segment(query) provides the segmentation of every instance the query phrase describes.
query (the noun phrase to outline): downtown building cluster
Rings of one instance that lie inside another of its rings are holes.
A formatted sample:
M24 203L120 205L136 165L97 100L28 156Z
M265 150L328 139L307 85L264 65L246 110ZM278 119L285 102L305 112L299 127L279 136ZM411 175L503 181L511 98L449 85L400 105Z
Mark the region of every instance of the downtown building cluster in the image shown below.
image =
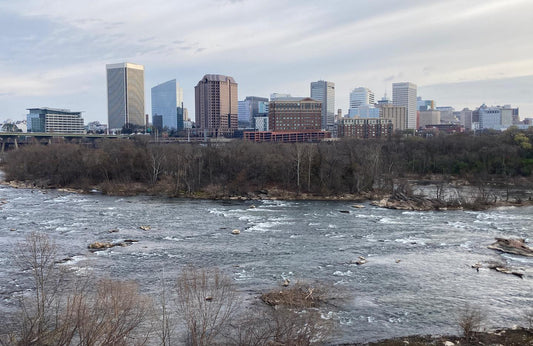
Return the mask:
M289 94L272 93L269 98L258 96L247 96L240 102L238 96L238 85L233 77L214 74L205 74L195 87L195 123L187 122L186 110L183 106L183 92L175 79L161 84L152 88L152 124L154 128L165 131L179 131L185 128L191 129L194 135L205 137L235 137L253 141L315 141L333 137L376 138L389 136L395 131L415 131L432 133L436 131L457 132L490 129L502 130L518 123L518 109L507 106L488 107L484 105L473 111L466 109L457 112L451 107L436 107L434 100L423 100L417 94L417 87L413 82L392 83L392 101L385 96L376 102L375 94L367 87L355 87L350 94L350 104L347 114L343 114L341 109L335 110L335 84L330 81L318 81L310 83L309 95L294 97ZM129 123L140 126L147 126L149 121L148 116L144 117L129 115L127 106L121 101L122 113L113 115L109 106L109 122L111 130L118 130ZM117 65L108 65L108 96L117 92L110 90L109 69ZM121 87L127 96L130 87L126 79ZM120 120L117 127L112 127L112 118ZM129 64L123 64L122 68L127 69ZM128 76L127 71L121 74Z
M314 141L337 137L370 138L387 137L397 130L422 133L475 131L488 129L503 130L514 125L525 127L530 126L530 119L520 123L518 109L510 106L481 106L474 110L465 109L457 111L452 107L437 107L435 101L422 99L417 93L417 87L413 82L392 83L392 101L385 96L378 101L370 88L362 86L354 87L349 96L349 107L346 114L335 108L335 83L322 80L310 83L309 95L294 97L289 94L272 93L269 98L258 96L247 96L239 102L237 82L230 76L207 74L195 85L195 112L194 123L189 119L188 112L183 103L183 90L175 78L151 88L152 119L145 112L144 66L130 63L106 64L107 91L108 133L119 133L126 128L131 128L135 131L145 131L149 129L158 133L178 135L186 128L188 136L242 138L253 141ZM96 121L84 127L81 112L44 107L28 109L27 130L33 132L83 133L87 131L103 131L103 126Z

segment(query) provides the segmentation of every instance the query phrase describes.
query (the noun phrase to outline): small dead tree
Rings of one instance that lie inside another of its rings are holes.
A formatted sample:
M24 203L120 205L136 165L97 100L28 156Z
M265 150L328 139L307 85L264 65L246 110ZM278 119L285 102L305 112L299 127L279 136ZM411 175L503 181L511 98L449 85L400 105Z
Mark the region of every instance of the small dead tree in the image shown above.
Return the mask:
M166 154L164 150L164 147L160 146L149 146L148 149L148 155L150 160L149 171L150 182L153 186L157 182L160 176L163 172L163 169L166 158Z
M476 332L480 332L484 321L484 315L480 308L476 307L472 307L471 305L467 304L459 313L457 322L461 330L466 341L469 342L474 341Z
M81 345L85 346L102 345L141 345L146 343L150 329L148 319L151 306L150 301L139 293L136 283L107 280L98 281L95 292L89 289L93 281L88 277L71 277L57 264L56 246L45 233L31 233L16 248L15 259L20 268L31 275L31 294L21 297L19 327L8 335L8 344L25 345ZM143 323L148 324L148 329L138 332ZM0 339L0 344L5 342Z
M177 291L177 307L180 315L186 323L187 331L187 343L191 345L212 345L231 320L236 308L236 293L232 282L230 278L222 273L217 269L197 269L189 267L184 269L178 278L176 287Z
M19 243L16 247L15 259L16 263L23 272L28 272L31 276L31 294L20 299L20 325L18 338L21 344L34 343L53 343L54 334L59 327L58 314L60 303L59 289L62 287L64 275L56 263L56 247L54 243L46 234L34 232L26 237L24 242Z
M271 310L271 318L275 327L274 331L273 340L275 344L302 346L325 343L331 336L335 326L331 320L323 319L319 310L315 309L309 309L301 311L294 310L283 307L279 307Z
M148 320L151 304L148 298L140 294L136 282L123 282L106 279L98 282L96 293L91 298L75 297L70 308L76 310L77 329L79 333L79 344L84 345L142 345L146 343L149 333L145 333L141 337L138 329Z

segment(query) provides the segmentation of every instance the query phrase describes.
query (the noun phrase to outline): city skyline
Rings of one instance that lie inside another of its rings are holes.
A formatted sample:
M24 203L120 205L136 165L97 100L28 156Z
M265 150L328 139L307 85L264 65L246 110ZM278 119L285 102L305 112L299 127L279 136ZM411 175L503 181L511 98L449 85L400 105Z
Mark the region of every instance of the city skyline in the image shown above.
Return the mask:
M69 2L28 0L24 2L5 2L0 4L0 28L9 33L0 39L0 121L24 119L29 107L54 107L81 110L86 121L107 121L105 64L129 61L145 66L145 113L150 113L150 88L175 77L184 90L184 105L194 115L194 87L201 76L211 73L229 75L239 81L239 101L250 95L267 97L276 92L308 97L310 83L319 80L332 81L336 87L336 107L347 113L350 91L359 85L373 90L378 100L385 92L392 97L392 83L409 81L418 85L418 94L425 99L434 99L438 106L469 107L510 104L520 107L521 118L533 116L533 49L528 22L533 3L522 1L426 1L401 2L385 0L373 2L340 0L326 6L315 2L297 1L291 3L237 0L219 1L203 0L191 3L157 1L151 7L134 0L124 7L122 2L96 0L89 5L78 1ZM198 25L200 13L205 20Z

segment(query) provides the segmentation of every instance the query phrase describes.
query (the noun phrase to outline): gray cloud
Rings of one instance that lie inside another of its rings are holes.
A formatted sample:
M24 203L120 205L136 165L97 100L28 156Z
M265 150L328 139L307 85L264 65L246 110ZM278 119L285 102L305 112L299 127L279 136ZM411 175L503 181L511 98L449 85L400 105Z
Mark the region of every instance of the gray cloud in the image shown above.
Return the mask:
M121 3L96 0L85 6L78 3L52 1L46 6L38 6L38 1L0 3L0 30L10 35L0 35L0 92L28 97L37 94L50 97L51 106L65 107L69 99L76 100L74 106L87 110L86 118L105 121L105 63L129 61L146 65L146 91L157 82L177 77L184 89L185 101L190 108L194 104L193 87L204 73L221 73L231 75L238 80L240 99L251 93L265 96L274 91L284 91L296 94L308 93L310 80L326 79L336 82L338 108L346 108L349 91L356 85L371 87L377 94L390 89L391 82L408 80L425 87L421 91L431 93L438 102L463 104L466 98L448 91L450 83L487 78L505 79L529 74L533 69L533 44L527 31L533 4L526 1L509 0L505 2L485 0L470 0L467 5L463 0L414 0L409 2L394 0L331 0L326 3L306 0L282 1L201 0L184 3L154 0L152 6L133 0L124 8ZM474 100L475 92L503 87L507 89L498 103L513 102L512 93L521 94L530 87L527 83L478 85L465 83L454 86ZM25 102L16 103L3 97L3 108L12 109ZM83 86L83 93L67 85ZM85 66L90 66L92 73L84 73ZM146 106L149 113L149 93Z

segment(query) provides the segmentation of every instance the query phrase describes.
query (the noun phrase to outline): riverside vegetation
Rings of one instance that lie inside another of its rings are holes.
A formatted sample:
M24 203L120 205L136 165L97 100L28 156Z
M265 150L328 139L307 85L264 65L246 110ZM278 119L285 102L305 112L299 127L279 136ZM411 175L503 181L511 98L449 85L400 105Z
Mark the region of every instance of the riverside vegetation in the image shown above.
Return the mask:
M25 182L28 186L71 188L87 191L95 189L107 194L128 195L142 193L180 197L221 198L238 198L326 199L331 198L359 199L378 198L389 195L398 200L407 199L418 202L411 194L410 181L429 181L437 186L433 200L439 202L428 207L481 206L501 201L521 203L525 202L522 197L513 196L510 191L517 188L529 189L532 185L533 155L533 131L522 131L512 128L504 132L491 132L476 136L461 134L424 139L417 137L394 137L382 140L345 140L316 143L255 143L238 141L222 144L153 144L143 135L130 140L104 140L95 142L92 146L65 143L45 145L30 145L6 154L2 163L6 181ZM467 200L469 196L457 196L454 201L445 200L445 186L451 183L469 185L477 191L475 198ZM497 195L491 192L495 187L507 193Z
M181 345L306 345L323 343L333 334L335 325L332 319L323 318L320 307L332 298L322 286L298 283L265 293L260 297L266 304L261 304L258 298L255 305L245 307L232 279L216 268L184 268L179 276L171 280L162 280L157 297L141 293L137 283L104 278L93 278L88 270L75 271L62 265L53 240L43 233L30 233L25 240L14 247L13 255L22 272L27 273L29 286L18 292L13 292L13 297L18 299L18 311L13 314L4 314L0 319L0 345Z
M243 304L242 296L232 279L216 268L200 268L184 267L178 277L162 281L156 296L141 293L137 282L93 277L90 270L63 266L54 241L44 233L29 233L24 241L15 245L11 254L22 271L29 279L21 290L11 295L18 301L16 313L5 313L0 319L0 345L179 345L284 345L297 346L325 344L335 334L337 321L326 313L333 305L342 304L342 294L320 284L284 282L282 286L262 294L251 304ZM486 314L478 307L466 306L453 317L462 336L413 336L355 345L480 345L493 344L522 346L533 344L533 310L527 307L523 312L523 327L496 331L486 331Z

